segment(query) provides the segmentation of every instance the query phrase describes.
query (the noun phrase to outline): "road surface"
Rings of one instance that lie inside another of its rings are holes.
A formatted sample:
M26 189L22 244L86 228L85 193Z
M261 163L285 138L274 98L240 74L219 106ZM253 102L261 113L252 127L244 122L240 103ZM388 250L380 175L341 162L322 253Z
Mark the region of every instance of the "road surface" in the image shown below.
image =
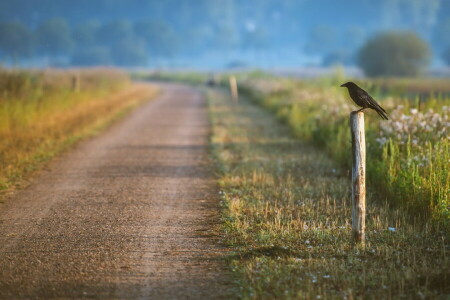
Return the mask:
M227 252L220 244L217 229L219 224L217 190L208 157L209 126L205 101L201 94L193 88L179 85L161 85L162 94L135 111L101 135L78 145L75 149L55 159L48 168L36 177L28 188L17 193L0 206L0 299L92 298L99 299L227 299L227 278L222 258Z

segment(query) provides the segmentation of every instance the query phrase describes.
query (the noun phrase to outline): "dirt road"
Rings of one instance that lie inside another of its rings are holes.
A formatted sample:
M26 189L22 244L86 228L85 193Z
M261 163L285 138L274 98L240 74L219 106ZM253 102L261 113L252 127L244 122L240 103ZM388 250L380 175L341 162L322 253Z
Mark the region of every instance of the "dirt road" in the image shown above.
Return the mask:
M59 157L26 188L0 206L0 299L66 298L143 299L204 299L227 298L226 284L221 258L225 250L218 245L218 237L214 229L218 225L217 192L208 157L207 148L209 129L205 102L202 96L192 88L175 85L161 85L163 94L137 110L103 134L81 144L74 150Z

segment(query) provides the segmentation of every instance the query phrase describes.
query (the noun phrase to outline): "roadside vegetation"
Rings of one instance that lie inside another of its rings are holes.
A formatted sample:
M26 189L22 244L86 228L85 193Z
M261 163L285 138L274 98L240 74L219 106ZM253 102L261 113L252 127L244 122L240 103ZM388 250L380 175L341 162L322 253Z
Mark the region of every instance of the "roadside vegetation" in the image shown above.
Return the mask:
M234 103L226 93L214 91L208 92L210 115L213 128L211 142L219 170L219 180L224 210L223 216L225 240L236 252L229 258L240 299L444 299L450 294L448 283L450 278L448 227L423 218L414 218L404 210L404 204L413 210L414 205L401 202L401 195L412 195L411 200L420 207L428 207L429 203L417 185L409 190L399 183L409 184L403 164L408 157L403 151L410 151L409 155L416 155L412 140L389 132L394 123L389 123L377 128L377 114L368 115L369 158L386 157L386 165L376 165L387 172L387 178L375 185L372 177L368 196L367 239L365 248L354 246L351 241L350 181L347 172L350 144L347 134L347 117L351 107L345 106L344 95L331 87L308 85L300 82L267 79L245 82L254 103L241 97L239 103ZM414 178L423 189L430 186L425 180L431 180L436 189L447 183L441 178L424 178L420 169ZM438 148L442 139L435 138L425 144L419 153L430 155L426 147ZM395 111L389 110L391 118L398 122L401 114L415 108L408 106ZM439 170L426 172L445 172L446 167L435 162L445 158L428 156ZM428 110L412 114L423 114L406 120L412 122L417 118L428 118ZM395 184L400 186L399 195L387 196ZM382 105L392 108L394 100L385 99ZM428 106L440 112L443 105ZM367 173L380 172L372 165ZM399 205L392 205L391 200L400 201ZM260 108L255 102L271 110ZM386 141L377 141L385 136ZM426 201L427 205L422 205L420 201ZM285 122L280 123L275 116Z
M434 223L439 229L441 225L448 230L450 226L450 135L450 100L449 79L431 79L380 78L361 80L361 85L365 88L387 109L390 120L384 121L368 110L366 119L367 165L368 187L373 193L372 201L386 202L393 207L403 208L408 215L413 219ZM351 166L350 144L351 140L348 122L349 113L357 108L348 96L347 91L338 86L348 80L339 72L334 76L317 79L303 80L281 78L258 72L237 75L241 94L246 96L256 104L267 109L279 120L289 127L293 135L300 140L308 142L327 152L344 172L349 173ZM210 76L193 73L154 73L149 78L160 80L182 81L192 84L202 84L212 80L218 86L228 87L228 75Z
M367 173L368 185L374 193L373 199L403 208L409 212L412 217L441 222L448 227L450 219L450 97L445 96L438 91L429 91L428 95L422 94L416 97L403 98L391 95L400 94L394 90L408 89L404 80L396 84L386 85L384 92L371 91L387 110L390 120L384 121L369 111L366 123L367 153ZM351 140L348 125L348 113L356 108L344 89L338 87L345 79L330 79L311 82L270 78L272 79L247 79L242 82L241 87L255 102L271 111L290 127L296 137L314 144L326 150L331 157L345 170L350 170L351 160L349 144ZM363 84L370 88L375 83L368 81Z
M16 186L21 184L26 175L42 166L43 163L81 138L95 133L136 105L149 98L156 93L155 89L145 84L132 84L127 73L109 69L91 69L62 71L56 70L34 71L12 70L0 70L0 190L4 192L13 190Z

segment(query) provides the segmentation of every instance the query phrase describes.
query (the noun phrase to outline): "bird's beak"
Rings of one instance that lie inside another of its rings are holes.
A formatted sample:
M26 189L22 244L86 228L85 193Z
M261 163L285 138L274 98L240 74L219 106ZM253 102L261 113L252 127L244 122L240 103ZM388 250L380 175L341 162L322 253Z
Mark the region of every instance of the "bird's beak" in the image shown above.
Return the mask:
M343 84L341 85L339 86L341 87L345 87L347 85Z

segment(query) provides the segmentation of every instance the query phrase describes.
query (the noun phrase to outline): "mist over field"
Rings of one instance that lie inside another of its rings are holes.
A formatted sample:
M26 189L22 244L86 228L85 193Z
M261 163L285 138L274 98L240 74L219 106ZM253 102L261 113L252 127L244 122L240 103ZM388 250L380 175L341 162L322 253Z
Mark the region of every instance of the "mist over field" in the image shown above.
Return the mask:
M283 68L324 67L337 65L358 66L359 51L369 39L383 32L412 32L428 46L426 65L439 69L450 62L450 2L445 0L282 0L168 0L164 1L146 0L81 0L77 1L59 0L0 0L0 52L3 65L28 67L113 65L126 67L219 69L237 67Z

